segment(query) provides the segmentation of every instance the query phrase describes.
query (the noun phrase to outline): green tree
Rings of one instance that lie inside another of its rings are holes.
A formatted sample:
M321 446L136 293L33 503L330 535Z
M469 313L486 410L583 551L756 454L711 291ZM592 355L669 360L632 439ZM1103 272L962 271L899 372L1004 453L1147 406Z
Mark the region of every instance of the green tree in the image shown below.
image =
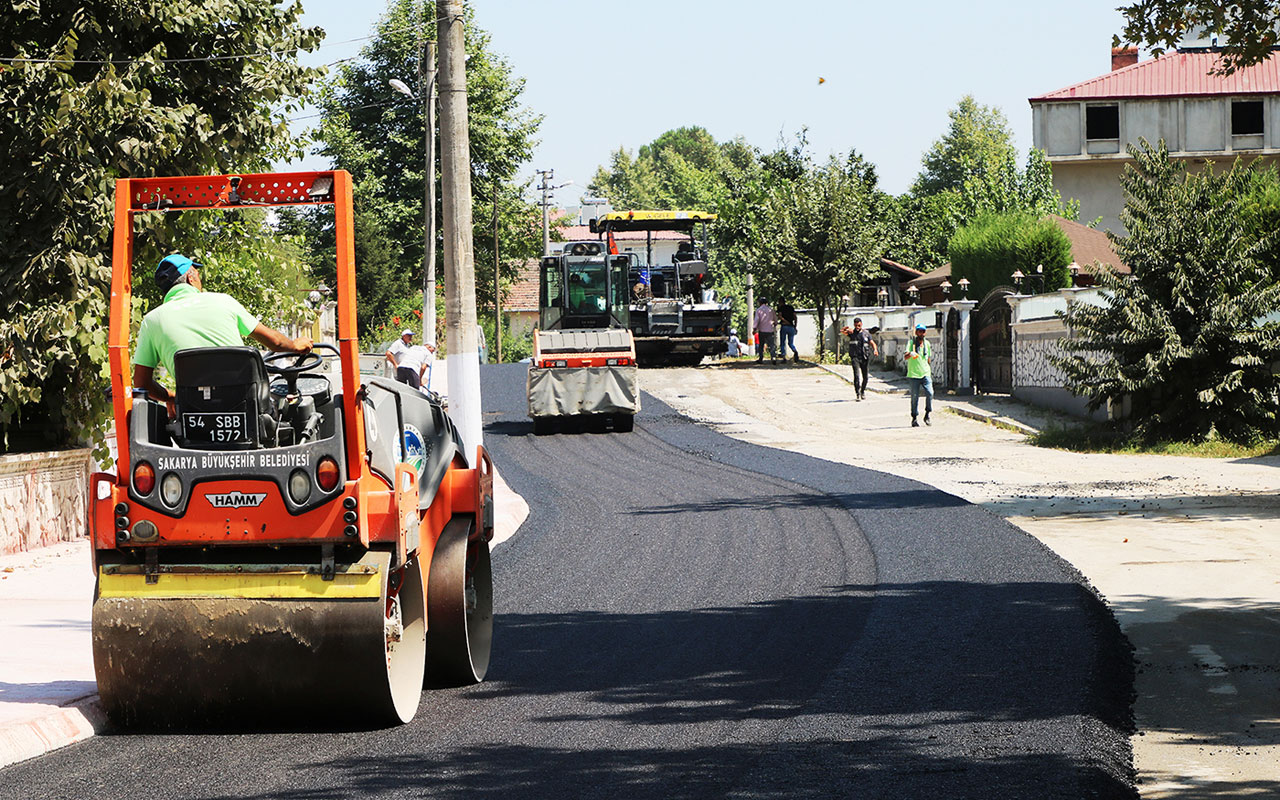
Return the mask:
M960 190L967 178L975 172L983 172L991 165L1016 161L1011 132L1007 120L998 108L981 105L970 95L966 95L948 115L950 120L947 132L931 146L922 158L923 168L912 188L915 195L929 195L948 190Z
M1255 177L1253 168L1239 163L1223 174L1209 170L1188 174L1183 162L1171 159L1163 144L1154 148L1145 143L1129 148L1134 161L1120 177L1128 198L1121 217L1129 236L1113 239L1118 255L1132 268L1132 277L1105 272L1098 276L1104 290L1102 305L1075 303L1063 317L1075 333L1056 360L1073 392L1089 398L1090 408L1130 400L1134 431L1144 439L1201 440L1214 436L1240 442L1275 433L1279 379L1269 367L1280 359L1280 287L1274 271L1280 236L1275 227L1258 234L1240 223Z
M791 144L783 143L773 152L761 157L756 168L731 184L732 196L721 208L717 232L719 246L754 276L759 295L813 305L818 309L820 330L825 330L827 313L840 307L843 297L877 273L887 240L886 207L890 199L878 190L875 168L855 152L814 166L803 133Z
M109 408L101 379L105 371L107 302L114 180L125 177L242 172L265 169L272 160L298 153L285 119L320 73L299 65L295 53L316 47L322 32L299 26L301 8L267 0L223 0L213 5L186 0L139 0L131 4L13 1L5 15L5 37L0 49L0 151L6 155L0 167L0 449L54 447L90 439ZM162 249L163 214L139 218L137 263L154 263Z
M361 333L388 313L393 299L420 285L423 256L423 225L425 113L421 99L425 87L415 85L416 101L393 93L387 83L392 78L416 84L422 41L436 38L435 3L418 0L391 0L372 40L361 51L361 59L341 65L320 92L321 121L316 152L332 159L333 166L352 172L357 204L367 224L355 226L357 238L383 238L382 244L365 242L370 250L387 253L391 261L357 265L358 273L377 271L363 276L364 285L391 284L361 299ZM530 158L541 118L520 105L525 81L513 75L510 65L490 48L490 36L475 24L473 12L467 8L466 66L478 304L492 303L492 209L496 192L499 198L501 279L509 285L527 259L538 254L540 241L529 233L537 215L535 207L518 199L524 187L510 185L518 167ZM315 266L330 258L323 215L305 215L298 227L309 232Z
M1069 265L1072 259L1071 242L1054 222L1044 217L1037 217L1025 211L985 214L959 229L950 241L949 248L953 283L963 279L969 280L971 297L980 298L997 286L1010 284L1013 272L1018 269L1028 276L1040 273L1044 283L1033 288L1050 291L1070 285Z
M751 150L742 140L719 144L704 128L694 126L669 130L648 144L641 146L635 156L623 148L612 153L609 168L599 167L588 188L592 193L608 198L615 208L648 209L695 209L714 212L728 197L726 175L750 167Z
M909 193L899 196L889 212L893 220L887 257L918 269L929 270L947 262L950 238L963 226L985 214L1023 212L1037 216L1052 213L1074 220L1078 215L1078 201L1064 202L1053 186L1051 166L1042 150L1030 149L1024 168L1019 169L1008 125L999 109L980 105L968 95L949 114L951 121L947 132L924 154L924 168Z
M1280 3L1269 0L1139 0L1119 8L1125 19L1124 41L1145 46L1158 55L1168 48L1175 48L1188 31L1203 29L1222 36L1222 59L1218 71L1224 74L1267 60L1280 42ZM1114 44L1121 44L1118 36Z

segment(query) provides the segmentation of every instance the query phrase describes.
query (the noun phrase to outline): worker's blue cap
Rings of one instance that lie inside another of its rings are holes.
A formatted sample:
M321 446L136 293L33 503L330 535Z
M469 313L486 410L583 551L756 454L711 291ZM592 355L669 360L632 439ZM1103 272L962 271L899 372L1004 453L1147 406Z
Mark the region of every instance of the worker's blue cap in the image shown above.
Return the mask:
M204 267L185 255L178 253L174 253L167 256L160 261L155 272L155 279L158 284L164 286L173 284L193 267Z
M927 330L926 326L923 324L918 324L915 326L915 330L919 331L923 331Z

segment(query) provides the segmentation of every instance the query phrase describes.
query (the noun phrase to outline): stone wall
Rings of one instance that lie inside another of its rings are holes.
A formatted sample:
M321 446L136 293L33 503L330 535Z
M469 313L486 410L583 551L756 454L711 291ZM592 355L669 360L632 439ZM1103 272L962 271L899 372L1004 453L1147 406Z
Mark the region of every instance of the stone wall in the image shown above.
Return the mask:
M90 458L88 449L0 456L0 554L12 554L82 537L87 533L87 489Z

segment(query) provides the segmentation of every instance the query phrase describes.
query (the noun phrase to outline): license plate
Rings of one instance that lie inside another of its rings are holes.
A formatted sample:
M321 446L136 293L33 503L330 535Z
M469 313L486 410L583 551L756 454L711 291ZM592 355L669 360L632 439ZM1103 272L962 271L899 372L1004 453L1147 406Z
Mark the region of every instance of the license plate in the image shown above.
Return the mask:
M200 441L214 443L234 443L249 441L246 424L246 414L242 412L201 412L203 413L183 413L183 427L186 438L190 441Z

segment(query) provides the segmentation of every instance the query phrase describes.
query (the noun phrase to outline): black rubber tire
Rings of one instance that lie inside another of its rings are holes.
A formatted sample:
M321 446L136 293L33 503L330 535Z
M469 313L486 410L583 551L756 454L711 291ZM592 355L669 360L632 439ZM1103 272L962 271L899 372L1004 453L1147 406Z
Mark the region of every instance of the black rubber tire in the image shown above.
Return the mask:
M488 542L469 539L475 521L471 515L458 515L446 524L436 545L431 563L427 589L426 686L456 686L476 683L484 680L490 660L493 622L491 565ZM474 590L468 603L468 584Z

